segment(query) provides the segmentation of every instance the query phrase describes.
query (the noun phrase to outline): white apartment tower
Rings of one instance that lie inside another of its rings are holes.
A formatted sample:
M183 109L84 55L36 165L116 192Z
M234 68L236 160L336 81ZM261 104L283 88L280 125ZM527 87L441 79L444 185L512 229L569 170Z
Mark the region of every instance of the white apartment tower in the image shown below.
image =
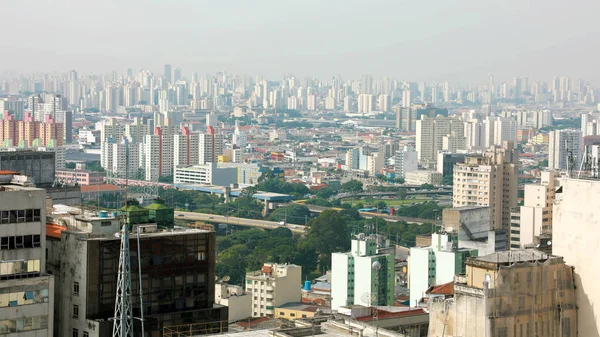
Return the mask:
M581 131L575 130L557 130L549 132L549 149L548 168L551 170L557 170L578 169L580 164L579 159L580 159L581 143Z
M459 137L464 139L464 124L461 120L457 119L440 116L434 118L430 118L426 116L421 116L421 119L416 121L416 150L418 154L418 158L420 163L427 167L432 167L437 162L437 153L443 150L443 142L444 136ZM457 150L462 146L457 146L457 142L453 142L451 146Z

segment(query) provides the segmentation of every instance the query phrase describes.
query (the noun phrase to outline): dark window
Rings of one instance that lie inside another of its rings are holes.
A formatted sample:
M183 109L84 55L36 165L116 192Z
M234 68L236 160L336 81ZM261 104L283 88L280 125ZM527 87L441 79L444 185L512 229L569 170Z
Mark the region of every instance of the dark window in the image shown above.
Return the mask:
M74 295L78 296L79 294L79 284L78 282L74 282L73 285L73 295Z
M79 333L78 329L73 329L72 332L72 337L78 337L78 331Z
M79 316L79 306L77 305L73 305L73 318L78 318Z

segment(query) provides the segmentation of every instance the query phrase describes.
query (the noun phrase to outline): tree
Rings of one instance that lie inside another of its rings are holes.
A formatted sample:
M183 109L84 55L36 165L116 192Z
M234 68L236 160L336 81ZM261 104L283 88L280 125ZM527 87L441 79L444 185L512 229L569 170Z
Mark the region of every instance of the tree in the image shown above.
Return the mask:
M325 199L319 198L313 198L305 201L305 204L314 205L325 207L332 207L332 203Z
M86 164L86 169L90 171L100 172L104 172L105 170L105 169L101 167L100 161L87 161Z
M246 258L249 252L248 247L242 244L236 244L218 254L216 261L216 275L220 277L229 276L231 284L242 284L245 277L246 269L247 265Z
M404 188L399 188L397 192L397 196L402 200L404 200L406 198L407 194L407 190Z
M453 175L444 175L442 181L442 185L449 186L453 185Z
M421 189L426 190L433 190L435 188L434 185L430 184L425 183L427 184L421 184Z
M319 255L321 266L328 269L331 265L331 253L335 252L346 251L349 247L349 240L345 221L336 210L326 210L317 217L309 222L310 227L307 235L307 239Z
M398 184L403 184L405 183L405 179L402 177L398 177L394 179L394 182Z
M285 219L287 223L298 224L303 226L310 217L310 211L306 206L298 204L292 203L287 206L278 208L269 215L268 220L273 221L280 221Z
M158 179L159 182L168 183L173 183L173 175L169 175L167 176L160 176Z
M355 180L354 179L347 182L342 185L342 190L346 192L353 193L359 193L363 191L363 184L361 181Z
M336 194L337 192L333 189L329 187L324 187L317 191L316 196L323 199L327 199Z
M76 167L76 163L74 162L69 162L65 164L65 168L68 169L75 169Z
M379 210L386 209L387 207L387 205L385 201L384 201L381 200L376 203L376 208Z

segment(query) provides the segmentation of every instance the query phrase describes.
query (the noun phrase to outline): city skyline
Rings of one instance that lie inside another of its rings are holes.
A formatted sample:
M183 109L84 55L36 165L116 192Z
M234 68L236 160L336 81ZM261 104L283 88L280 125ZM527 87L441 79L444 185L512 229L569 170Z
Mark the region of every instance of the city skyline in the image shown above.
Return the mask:
M176 65L187 72L212 73L222 70L232 73L251 73L277 79L290 72L298 76L357 78L366 73L379 77L385 76L422 81L484 82L490 72L499 81L506 81L516 76L547 80L557 75L585 78L594 83L600 72L593 67L594 48L589 42L600 33L600 28L592 26L594 9L600 9L600 4L592 3L577 7L560 1L534 1L524 5L515 1L487 4L469 0L431 5L398 1L383 1L372 3L334 1L325 3L311 1L292 7L271 1L250 4L239 1L224 3L179 1L166 3L131 1L124 3L108 1L91 5L85 2L71 3L61 0L49 4L39 3L32 9L22 2L12 2L2 5L6 12L28 12L27 17L8 16L0 24L0 28L9 32L0 42L0 47L11 52L0 55L0 75L8 70L49 72L76 69L84 73L102 73L117 69L150 69L158 73L165 63ZM34 33L30 28L44 22L44 31L60 38L30 38ZM570 11L569 19L563 15L566 11ZM370 12L378 15L364 15Z

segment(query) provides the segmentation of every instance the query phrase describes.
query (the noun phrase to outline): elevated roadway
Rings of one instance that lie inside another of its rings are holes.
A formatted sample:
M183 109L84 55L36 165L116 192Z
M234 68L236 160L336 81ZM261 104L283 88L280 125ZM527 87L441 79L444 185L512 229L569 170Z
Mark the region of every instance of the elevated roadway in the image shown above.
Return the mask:
M436 224L441 225L441 220L436 220L410 217L402 216L391 215L383 213L365 212L359 212L360 215L366 218L381 218L391 222L396 222L403 221L407 223L421 224L426 223L432 223ZM309 205L305 204L305 205L311 212L320 213L326 210L334 210L338 211L343 209L340 208L326 207L313 205Z
M262 220L250 219L227 216L190 212L175 212L175 220L201 221L213 224L226 224L267 229L273 229L283 227L290 229L294 233L300 234L305 232L305 226L301 225L288 224L284 226L281 225L277 222Z

